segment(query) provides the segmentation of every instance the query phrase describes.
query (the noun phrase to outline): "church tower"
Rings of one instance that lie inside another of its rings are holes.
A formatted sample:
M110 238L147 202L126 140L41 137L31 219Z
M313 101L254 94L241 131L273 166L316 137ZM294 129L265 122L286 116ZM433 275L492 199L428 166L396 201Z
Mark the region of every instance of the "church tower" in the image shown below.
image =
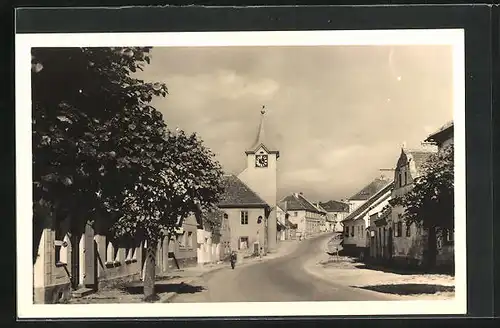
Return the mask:
M261 112L260 125L256 139L252 146L246 150L247 166L245 170L240 173L238 177L271 206L271 211L267 220L267 244L268 250L273 250L276 248L277 236L277 161L279 157L279 151L266 139L264 126L265 124L265 111L263 106Z

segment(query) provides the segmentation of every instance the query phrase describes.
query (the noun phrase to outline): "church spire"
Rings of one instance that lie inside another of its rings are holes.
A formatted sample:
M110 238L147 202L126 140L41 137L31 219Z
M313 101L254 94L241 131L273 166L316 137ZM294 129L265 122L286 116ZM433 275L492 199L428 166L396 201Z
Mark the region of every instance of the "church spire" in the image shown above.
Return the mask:
M252 146L247 151L247 152L251 152L256 151L259 146L263 145L268 151L273 152L277 152L277 150L273 149L269 142L266 138L265 131L265 116L266 112L265 105L263 105L260 112L261 113L260 118L260 123L257 135L255 141Z

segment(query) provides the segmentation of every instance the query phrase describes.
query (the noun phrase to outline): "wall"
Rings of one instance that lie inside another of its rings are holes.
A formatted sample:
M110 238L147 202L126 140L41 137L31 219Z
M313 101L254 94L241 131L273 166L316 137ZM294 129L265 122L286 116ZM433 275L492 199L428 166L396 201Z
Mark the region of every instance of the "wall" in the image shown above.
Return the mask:
M417 264L421 262L425 245L425 235L422 229L417 228L415 224L410 224L410 236L407 238L406 231L407 227L405 222L401 216L404 212L404 208L400 206L393 207L391 216L393 233L393 258L400 261L407 261L414 262ZM400 236L397 236L397 230L396 232L398 222L401 222L402 227Z
M251 252L253 249L253 244L257 242L264 246L265 231L264 218L261 224L256 223L259 216L265 217L265 212L263 208L221 208L228 215L228 219L230 232L230 245L232 250L239 250L239 237L248 237L248 250L243 252ZM248 224L244 225L241 224L241 211L248 211Z
M360 247L362 248L367 246L366 233L366 229L368 225L368 216L366 215L353 221L354 231L354 237L351 238L351 243L355 244L357 246L355 247Z
M168 250L170 252L174 252L176 258L181 268L183 267L192 266L197 264L197 228L198 224L194 215L191 215L185 219L182 226L183 230L182 234L175 236L175 243L172 239ZM169 268L175 266L173 259L169 259Z
M328 212L326 216L326 220L330 221L329 226L330 224L330 231L341 232L343 231L343 228L340 222L346 217L347 217L348 212Z
M268 225L269 243L268 247L271 249L276 249L276 241L277 227L276 223L277 217L276 209L277 203L277 158L276 154L269 154L262 147L257 150L257 155L262 153L268 155L268 167L264 168L258 167L255 166L255 154L247 154L247 168L242 172L238 176L242 181L262 198L273 209L268 217Z
M141 277L143 261L143 247L145 247L144 243L126 245L129 247L113 242L109 237L99 234L93 236L95 251L94 256L96 257L95 262L98 280L99 288L101 288L116 279L135 279Z
M63 250L67 266L56 266L55 258L54 231L49 228L45 228L41 233L37 257L33 267L34 271L33 281L34 287L34 304L55 303L63 302L70 298L71 289L69 272L66 271L67 268L71 268L71 248L70 244Z
M349 213L351 213L355 210L360 206L366 202L366 200L350 200L348 201L349 207Z

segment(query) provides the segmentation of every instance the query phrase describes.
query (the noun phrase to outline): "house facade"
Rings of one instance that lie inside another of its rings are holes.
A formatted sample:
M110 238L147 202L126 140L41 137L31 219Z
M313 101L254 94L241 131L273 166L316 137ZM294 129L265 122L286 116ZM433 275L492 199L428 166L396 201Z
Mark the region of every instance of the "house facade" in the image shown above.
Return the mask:
M261 247L265 248L269 236L265 218L269 215L271 207L251 189L235 175L226 175L224 178L224 185L225 191L217 207L223 211L227 219L229 235L229 246L231 250L235 250L245 255L254 253L260 251Z
M390 197L393 184L392 180L378 178L363 189L369 191L371 196L367 199L352 212L341 222L343 227L343 240L342 245L343 249L343 253L350 256L354 256L362 258L369 254L370 240L369 223L369 214L371 210L379 211Z
M390 205L386 205L379 211L370 215L370 250L369 252L370 256L368 260L371 262L382 263L390 263L392 258L393 250L392 215L392 208Z
M311 201L307 200L302 193L292 193L294 194L284 197L281 201L286 209L286 214L288 214L288 220L293 224L297 226L296 233L297 238L305 238L316 235L322 231L326 220L326 213L314 205Z
M34 262L34 304L46 304L63 302L73 296L81 296L103 287L117 279L127 281L143 279L147 243L139 237L123 240L116 240L109 232L110 227L104 226L101 220L97 220L94 226L87 224L81 232L73 233L69 231L69 223L65 220L56 220L48 214L45 219L47 223L41 232ZM190 217L185 220L182 226L174 234L165 237L157 244L156 265L156 272L166 272L174 267L183 267L197 264L197 245L196 241L197 229L196 218Z
M202 265L210 263L214 263L225 260L229 255L231 250L230 243L231 242L229 224L228 219L228 215L220 209L216 209L212 211L201 213L202 217L201 222L203 223L198 225L197 236L197 264Z
M426 237L421 228L414 223L407 225L403 217L405 209L402 205L397 205L392 208L391 218L392 222L393 244L393 254L392 256L394 261L412 265L419 265L423 259L423 253L426 245L425 241ZM422 167L425 162L436 150L410 150L402 148L396 165L394 178L395 182L395 186L392 193L392 198L398 198L403 196L412 190L413 186L413 181L422 174Z
M346 218L349 213L349 204L333 200L326 202L321 202L320 205L326 212L326 231L331 232L342 232L343 228L341 222Z

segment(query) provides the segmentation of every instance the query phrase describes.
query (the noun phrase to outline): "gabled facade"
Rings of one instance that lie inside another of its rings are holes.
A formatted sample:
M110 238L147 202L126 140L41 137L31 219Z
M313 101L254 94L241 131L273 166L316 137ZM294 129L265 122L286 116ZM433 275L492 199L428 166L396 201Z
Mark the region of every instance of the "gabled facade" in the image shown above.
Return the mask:
M288 214L288 220L293 224L297 224L297 238L306 238L317 234L321 232L325 224L326 216L326 212L315 205L311 201L307 200L302 193L294 193L283 198L280 202L286 210L286 214Z
M391 218L392 224L391 228L393 240L393 252L392 256L395 261L403 262L416 265L422 261L425 244L425 237L422 230L416 224L406 225L403 215L405 210L403 206L397 205L392 208ZM394 176L395 184L392 194L392 198L397 198L403 196L412 190L414 180L422 174L422 167L425 162L436 150L410 150L402 148L400 155L396 164L395 172Z
M340 222L345 219L349 213L349 204L333 200L328 201L320 203L320 205L326 212L326 231L335 232L342 232L343 228Z
M239 251L243 253L253 253L266 245L267 236L266 222L265 218L269 215L270 207L266 202L235 175L226 175L224 178L224 185L225 191L220 202L219 201L218 207L226 216L230 233L230 249Z

